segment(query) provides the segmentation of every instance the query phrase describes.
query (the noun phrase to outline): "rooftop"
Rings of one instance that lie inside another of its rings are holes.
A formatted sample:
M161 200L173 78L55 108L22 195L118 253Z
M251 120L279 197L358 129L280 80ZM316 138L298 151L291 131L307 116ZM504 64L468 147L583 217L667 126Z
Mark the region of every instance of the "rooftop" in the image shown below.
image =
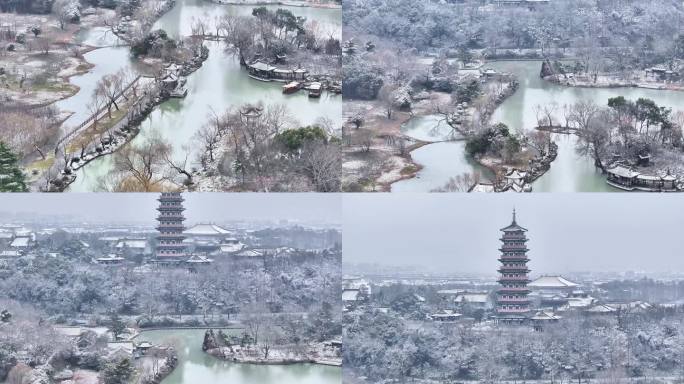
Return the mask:
M542 276L528 284L529 287L544 288L574 288L580 285L566 279L561 276Z
M184 233L188 235L214 235L231 234L232 232L226 229L214 224L201 223L194 226L185 230Z

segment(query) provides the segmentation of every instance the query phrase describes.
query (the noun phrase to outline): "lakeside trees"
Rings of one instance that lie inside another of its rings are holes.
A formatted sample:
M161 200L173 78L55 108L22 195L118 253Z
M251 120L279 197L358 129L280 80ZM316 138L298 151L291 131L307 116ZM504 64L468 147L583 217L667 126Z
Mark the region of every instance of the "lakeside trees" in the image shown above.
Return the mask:
M577 149L580 154L592 156L598 168L605 168L604 161L608 159L609 153L613 157L617 156L631 164L636 164L638 156L655 155L652 161L662 168L679 167L682 161L669 159L667 153L680 153L682 149L682 126L677 114L673 116L670 109L657 105L653 100L642 98L632 101L620 96L609 99L606 106L602 107L592 102L582 101L564 108L565 118L564 126L575 129L580 140Z
M658 308L643 312L624 311L607 315L587 315L579 313L566 313L558 323L545 325L543 332L534 332L531 327L502 326L466 322L442 324L412 317L410 310L401 306L392 306L389 313L382 313L369 306L344 315L345 332L344 365L356 376L365 376L372 380L402 378L443 381L476 380L495 382L501 380L545 380L580 383L590 379L605 380L619 380L630 378L668 376L679 376L683 365L684 347L681 342L683 326L680 310Z
M282 105L245 104L239 108L229 108L220 115L214 113L205 125L195 136L195 140L204 151L198 153L199 161L205 171L236 179L241 188L256 190L282 190L286 191L311 190L322 192L338 191L340 187L341 157L338 140L333 133L336 128L322 121L312 126L298 127L289 111Z

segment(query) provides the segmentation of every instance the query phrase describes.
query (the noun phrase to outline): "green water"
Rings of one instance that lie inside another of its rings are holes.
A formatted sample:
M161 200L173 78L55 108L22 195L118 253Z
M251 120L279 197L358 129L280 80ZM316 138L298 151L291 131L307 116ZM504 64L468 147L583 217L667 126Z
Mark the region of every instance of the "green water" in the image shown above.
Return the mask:
M202 352L201 347L205 330L201 329L186 329L184 330L158 330L142 332L137 339L150 341L154 344L160 344L173 345L178 353L179 361L177 368L161 383L168 384L223 383L240 384L341 384L341 368L309 364L281 365L262 365L240 364L223 361Z
M582 100L591 100L600 105L606 105L609 98L621 95L628 99L636 100L641 97L653 99L658 105L669 107L674 111L684 108L684 92L635 88L582 88L562 86L542 80L539 76L542 62L530 61L522 61L489 63L487 67L515 74L521 83L516 93L510 97L497 109L492 117L492 122L502 122L514 129L531 130L537 125L535 106L556 102L559 106L574 104ZM577 137L557 134L554 138L559 147L558 157L552 164L550 170L533 183L533 192L590 192L619 191L605 183L605 177L593 166L593 159L585 156L579 156L575 151ZM562 122L562 116L560 111L557 116Z
M657 104L671 108L675 111L684 109L684 92L635 88L577 88L558 85L542 80L539 76L542 62L532 61L502 61L485 65L497 70L515 74L520 82L520 88L499 106L492 117L492 123L503 122L513 130L531 130L537 125L536 105L559 104L558 120L562 120L561 109L564 105L574 104L582 100L591 100L600 105L606 105L609 98L621 95L628 99L636 100L641 97L653 99ZM559 145L559 152L549 171L533 183L533 192L593 192L620 191L606 184L605 178L594 166L593 161L590 157L578 155L576 151L577 137L573 135L554 135L554 141ZM466 172L487 172L466 158L463 143L440 143L427 145L412 152L413 160L424 167L414 179L402 180L392 185L392 192L426 192L443 185L451 178ZM429 116L410 122L406 126L404 132L414 137L427 140L434 139L435 132L441 132L435 119Z
M200 68L187 78L188 95L184 98L168 100L156 108L142 123L142 131L129 145L135 145L155 131L172 144L175 158L182 161L189 152L191 160L196 153L196 145L192 144L193 135L209 118L212 110L220 113L229 107L261 101L265 104L282 104L287 107L294 120L303 125L311 124L320 118L326 117L337 122L341 120L342 98L325 92L320 99L310 99L305 91L287 95L282 94L281 83L262 82L249 78L235 55L228 51L222 42L205 42L210 50L209 57ZM210 21L224 13L250 14L252 6L219 5L203 0L179 0L174 7L157 21L154 28L162 28L173 36L190 34L193 19L202 18ZM111 155L96 159L76 172L77 177L74 183L69 187L69 191L80 192L91 191L96 188L98 178L106 174L112 167ZM304 16L319 23L320 30L341 30L341 10L335 9L288 7L294 14ZM109 57L112 63L130 60L126 55Z

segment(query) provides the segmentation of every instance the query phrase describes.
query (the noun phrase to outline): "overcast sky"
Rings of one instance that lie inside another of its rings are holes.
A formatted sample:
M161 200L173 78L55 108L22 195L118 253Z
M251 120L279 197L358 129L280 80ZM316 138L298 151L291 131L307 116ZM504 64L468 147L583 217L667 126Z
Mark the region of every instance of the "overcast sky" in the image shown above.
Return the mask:
M184 193L186 218L191 222L217 222L239 220L287 220L326 222L339 225L341 218L341 199L339 194L331 194L235 193ZM142 222L156 218L157 199L159 195L155 193L65 193L59 194L37 193L17 194L5 193L0 196L0 212L9 213L38 213L44 215L70 215L90 221Z
M535 193L486 195L472 194L357 194L344 196L343 223L343 239L344 261L356 263L375 263L393 266L421 265L438 272L496 273L500 228L510 225L513 206L517 211L518 223L528 230L532 274L590 271L624 271L628 270L652 272L684 270L684 196L677 194L552 194Z

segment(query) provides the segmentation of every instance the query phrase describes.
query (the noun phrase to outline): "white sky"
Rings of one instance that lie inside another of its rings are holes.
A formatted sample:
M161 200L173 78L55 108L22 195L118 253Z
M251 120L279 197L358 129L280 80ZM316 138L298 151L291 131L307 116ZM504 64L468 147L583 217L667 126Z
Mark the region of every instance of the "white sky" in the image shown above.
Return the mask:
M189 222L215 222L239 220L284 220L327 222L333 224L339 224L341 220L341 196L337 194L324 194L302 193L297 194L277 193L184 193L186 213ZM89 221L143 222L147 220L154 220L156 213L158 193L13 193L0 194L0 212L9 213L38 213L42 215L69 215Z
M344 196L343 224L344 261L354 263L375 263L392 266L416 265L443 272L496 273L500 230L511 222L511 212L514 206L518 213L518 223L528 229L530 266L534 274L588 271L607 271L616 272L630 270L651 272L684 271L683 237L684 225L684 196L679 194L561 194L532 193L515 195L507 194L385 194L381 195L359 194Z

